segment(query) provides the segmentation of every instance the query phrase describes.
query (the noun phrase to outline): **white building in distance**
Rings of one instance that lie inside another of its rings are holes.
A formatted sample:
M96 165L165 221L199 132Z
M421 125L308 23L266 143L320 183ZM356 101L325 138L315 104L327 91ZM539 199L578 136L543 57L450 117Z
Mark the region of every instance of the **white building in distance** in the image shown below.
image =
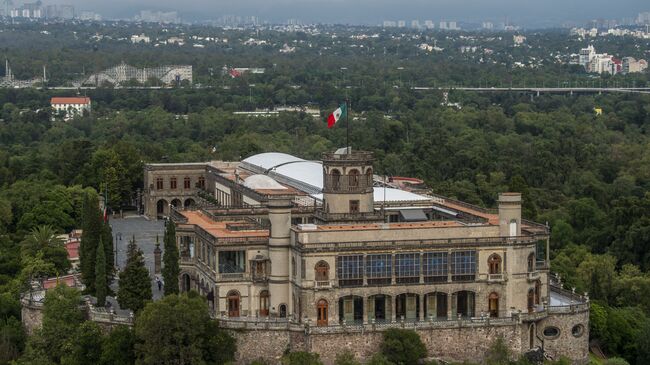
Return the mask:
M51 97L51 106L56 115L62 115L64 120L69 120L73 118L78 115L83 115L84 112L91 113L91 99L88 97Z

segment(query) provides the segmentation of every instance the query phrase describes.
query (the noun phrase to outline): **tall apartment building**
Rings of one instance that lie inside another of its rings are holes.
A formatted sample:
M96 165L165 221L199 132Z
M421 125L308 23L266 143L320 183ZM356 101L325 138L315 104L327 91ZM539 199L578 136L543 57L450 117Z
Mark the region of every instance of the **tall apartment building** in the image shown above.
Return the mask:
M145 213L151 217L168 216L176 226L181 268L179 280L182 291L196 290L205 297L222 327L237 329L240 363L258 358L280 356L286 349L318 352L327 364L345 347L362 360L377 352L381 332L388 328L412 328L422 336L430 355L456 361L479 360L497 337L503 337L516 355L532 350L544 351L551 358L566 356L578 363L588 363L588 298L563 290L549 273L549 227L521 219L522 197L517 193L502 193L495 211L440 196L406 191L374 173L372 153L342 149L322 155L322 161L309 161L281 153L261 153L240 161L185 164L150 164L145 167Z

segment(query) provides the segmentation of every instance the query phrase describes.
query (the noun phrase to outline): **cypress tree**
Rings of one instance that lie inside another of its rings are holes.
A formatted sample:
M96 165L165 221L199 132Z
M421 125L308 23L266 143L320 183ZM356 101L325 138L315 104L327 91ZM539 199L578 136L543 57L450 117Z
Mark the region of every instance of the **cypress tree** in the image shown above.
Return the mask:
M82 222L82 233L80 245L80 268L82 280L86 287L86 293L95 294L95 268L96 252L102 232L102 218L99 208L97 195L85 194L84 199Z
M180 271L179 264L179 253L176 245L175 228L175 223L171 220L167 222L164 240L164 244L163 263L162 274L164 282L164 291L165 295L174 294L179 294L179 288L178 279Z
M95 270L95 289L97 300L97 306L105 306L106 296L107 296L108 288L106 274L106 258L104 248L103 241L101 238L99 244L96 251Z
M134 238L129 243L128 250L127 262L124 270L120 272L119 277L118 301L121 307L130 309L137 313L143 308L146 302L152 300L151 280L149 276L149 272L145 265L144 257L142 251L138 248Z
M115 269L114 256L114 245L112 233L112 229L109 223L105 222L106 223L102 223L102 233L101 237L104 248L105 256L106 259L105 268L106 281L109 286L112 281ZM109 295L112 293L109 287L108 291Z

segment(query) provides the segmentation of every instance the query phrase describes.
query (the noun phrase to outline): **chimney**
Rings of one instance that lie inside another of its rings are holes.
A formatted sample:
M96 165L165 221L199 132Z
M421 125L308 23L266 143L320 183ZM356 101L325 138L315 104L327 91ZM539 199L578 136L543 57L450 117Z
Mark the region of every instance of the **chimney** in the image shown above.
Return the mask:
M500 237L512 237L521 235L521 209L522 199L520 193L507 192L505 193L499 194L498 204L499 226Z

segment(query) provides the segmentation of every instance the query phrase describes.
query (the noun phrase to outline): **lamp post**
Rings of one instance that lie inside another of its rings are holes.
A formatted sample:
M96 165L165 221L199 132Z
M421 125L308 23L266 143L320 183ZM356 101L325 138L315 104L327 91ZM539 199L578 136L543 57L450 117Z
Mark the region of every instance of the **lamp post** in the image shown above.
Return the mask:
M114 267L117 268L118 266L118 252L119 250L117 246L119 241L120 245L121 244L122 238L122 233L120 232L118 232L115 237L114 239L114 243L113 247L115 259L114 257Z

